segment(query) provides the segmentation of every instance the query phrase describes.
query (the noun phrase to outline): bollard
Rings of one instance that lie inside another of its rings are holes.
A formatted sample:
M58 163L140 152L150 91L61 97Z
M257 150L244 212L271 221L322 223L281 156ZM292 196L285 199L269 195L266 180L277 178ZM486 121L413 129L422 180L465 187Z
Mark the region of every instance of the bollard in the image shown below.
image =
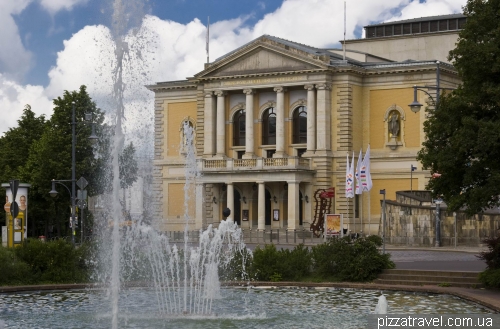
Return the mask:
M294 229L294 245L296 245L296 229Z
M251 244L252 240L252 230L250 227L249 232L249 241Z
M279 229L277 229L277 244L279 244Z
M285 230L285 236L286 242L288 245L288 229Z
M303 229L302 239L302 243L305 244L305 229Z
M273 234L273 230L271 228L270 233L270 243L272 244L273 239L272 234Z
M313 231L309 231L311 232L311 243L313 243L313 235L314 235Z

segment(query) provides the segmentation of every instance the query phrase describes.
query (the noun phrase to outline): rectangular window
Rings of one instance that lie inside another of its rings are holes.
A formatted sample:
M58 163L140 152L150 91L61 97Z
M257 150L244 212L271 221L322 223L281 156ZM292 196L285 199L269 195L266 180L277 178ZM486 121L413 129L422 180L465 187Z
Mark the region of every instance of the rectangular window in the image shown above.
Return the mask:
M440 21L439 22L439 30L442 31L447 31L448 29L448 20L442 20Z
M400 35L402 34L401 27L402 27L401 24L396 24L398 25L394 25L394 35Z
M412 23L412 32L411 32L412 34L419 33L420 33L420 23Z
M391 36L393 35L393 31L392 30L393 26L391 25L387 26L384 27L385 31L384 29L385 36Z
M272 158L276 151L275 149L271 150L267 150L266 153L266 157L268 158Z
M411 32L411 24L409 23L405 24L403 24L403 34L410 34Z
M297 156L300 157L308 150L304 148L300 148L302 149L297 149Z
M366 30L366 38L370 38L375 37L375 27L368 27Z
M237 157L238 159L242 159L244 154L245 154L245 151L237 151Z
M377 37L381 37L385 36L383 35L384 31L382 26L381 28L380 26L376 28L376 35Z
M429 32L429 22L422 22L421 25L421 31L422 33L426 33Z
M437 32L438 30L438 23L440 22L436 21L431 21L430 24L430 32Z
M456 19L452 19L450 20L449 21L449 30L456 30L457 28L457 21Z

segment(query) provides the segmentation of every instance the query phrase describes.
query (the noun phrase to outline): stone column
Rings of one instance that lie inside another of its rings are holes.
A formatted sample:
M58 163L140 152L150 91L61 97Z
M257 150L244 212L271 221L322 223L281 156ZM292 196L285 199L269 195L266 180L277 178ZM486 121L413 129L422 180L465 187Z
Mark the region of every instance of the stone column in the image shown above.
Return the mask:
M299 194L299 181L288 181L288 229L290 230L299 229L299 201L300 203Z
M245 139L246 137L245 146L245 153L243 157L244 159L249 158L255 158L254 149L254 123L253 119L254 97L254 89L246 89L242 91L246 94L246 132Z
M225 99L225 95L228 94L224 91L220 90L215 92L215 94L217 97L217 130L216 128L217 134L216 147L217 157L225 157Z
M204 156L213 156L215 153L215 147L214 149L215 141L215 129L214 124L215 118L214 107L215 103L213 97L213 92L205 92L204 125Z
M230 219L234 221L234 187L232 182L228 183L227 184L227 209L228 207L231 211L231 215L227 218L232 218Z
M284 101L284 94L287 88L281 87L277 87L273 89L277 93L276 110L276 151L273 157L280 158L285 156L285 141L284 120L285 116Z
M315 89L314 85L310 84L311 85L305 85L305 89L307 89L307 151L305 155L309 156L313 154L316 148L316 96Z
M258 183L257 181L258 187L258 230L265 230L265 185L263 181L259 181Z
M331 84L326 83L316 84L317 92L317 135L316 154L325 155L331 153Z
M196 203L195 210L195 229L205 229L206 227L206 221L204 217L203 211L205 204L204 184L202 183L196 183L195 190L195 205Z

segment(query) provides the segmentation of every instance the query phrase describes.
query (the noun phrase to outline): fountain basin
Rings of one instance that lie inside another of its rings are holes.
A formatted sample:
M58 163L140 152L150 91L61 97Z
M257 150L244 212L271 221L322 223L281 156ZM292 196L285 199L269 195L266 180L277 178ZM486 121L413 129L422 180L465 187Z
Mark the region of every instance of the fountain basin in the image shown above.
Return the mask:
M341 328L366 328L368 314L373 313L380 294L380 290L366 290L337 288L269 287L259 287L221 288L220 297L212 301L211 312L206 314L192 314L194 310L184 310L160 311L156 289L146 288L133 288L123 289L120 293L118 323L119 328L279 328L328 328L333 326ZM109 300L111 296L107 290L90 289L86 290L52 291L38 291L0 294L0 319L7 328L109 328L112 310ZM450 295L417 293L394 291L385 291L389 312L401 314L487 314L495 312L480 305Z

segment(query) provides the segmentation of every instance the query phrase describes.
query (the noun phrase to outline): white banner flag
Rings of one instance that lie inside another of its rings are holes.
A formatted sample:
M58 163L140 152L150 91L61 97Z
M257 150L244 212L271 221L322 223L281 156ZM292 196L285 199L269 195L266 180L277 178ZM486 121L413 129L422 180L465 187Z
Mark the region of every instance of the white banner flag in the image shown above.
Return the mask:
M354 196L354 177L353 173L354 169L354 155L353 153L352 163L350 166L348 155L347 153L346 160L346 198L353 198Z
M360 175L362 159L362 151L360 148L360 152L359 154L357 163L355 177L356 175L356 186L355 193L358 194L362 194L361 181Z
M361 176L361 188L362 192L367 192L371 190L373 184L372 183L371 175L370 170L370 146L369 144L362 163L361 168L360 178Z

